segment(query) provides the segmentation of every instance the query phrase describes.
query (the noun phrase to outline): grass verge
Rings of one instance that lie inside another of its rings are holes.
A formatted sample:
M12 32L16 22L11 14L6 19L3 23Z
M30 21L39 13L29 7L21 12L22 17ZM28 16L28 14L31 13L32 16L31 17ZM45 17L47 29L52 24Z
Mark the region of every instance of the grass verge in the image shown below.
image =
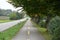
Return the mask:
M2 32L0 32L0 40L11 40L13 37L13 35L14 37L17 33L25 23L27 21L23 21L25 22L22 22L6 30Z
M38 28L38 30L42 35L45 39L46 40L51 40L51 35L48 33L46 28L43 28L36 24L37 23L32 22L33 25Z
M3 23L13 21L11 20L0 20L0 23Z

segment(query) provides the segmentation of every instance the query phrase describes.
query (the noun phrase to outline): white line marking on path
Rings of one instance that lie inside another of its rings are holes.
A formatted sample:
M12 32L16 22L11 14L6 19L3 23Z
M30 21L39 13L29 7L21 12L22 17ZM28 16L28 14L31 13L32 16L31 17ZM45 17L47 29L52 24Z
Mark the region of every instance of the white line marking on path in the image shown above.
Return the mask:
M30 29L29 31L30 27L28 27L28 31L27 32L28 36L30 36ZM29 40L30 40L30 38L26 39Z
M28 35L30 35L30 31L28 31Z
M26 39L29 40L31 39Z
M29 31L30 27L28 27L28 32L27 32L29 36L30 34L30 29Z
M30 27L27 28L30 29Z

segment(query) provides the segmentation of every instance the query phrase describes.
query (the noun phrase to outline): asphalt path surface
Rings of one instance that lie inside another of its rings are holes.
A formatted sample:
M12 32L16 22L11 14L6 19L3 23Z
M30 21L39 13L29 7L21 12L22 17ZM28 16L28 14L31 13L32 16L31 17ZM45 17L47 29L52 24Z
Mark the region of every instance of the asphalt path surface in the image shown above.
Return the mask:
M17 34L17 35L12 38L12 40L45 40L43 36L39 33L38 29L34 27L30 20L28 20L22 28Z

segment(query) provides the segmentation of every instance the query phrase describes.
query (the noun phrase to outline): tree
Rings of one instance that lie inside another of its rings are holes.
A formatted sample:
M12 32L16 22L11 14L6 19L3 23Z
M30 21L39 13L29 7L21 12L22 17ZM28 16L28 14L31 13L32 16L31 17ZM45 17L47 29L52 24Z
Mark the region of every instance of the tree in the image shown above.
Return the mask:
M40 18L37 17L41 17L39 15L40 11L40 8L39 1L35 0L30 1L32 0L16 0L18 1L14 0L10 0L10 4L11 2L14 6L19 7L23 7L23 8L27 13L31 18L32 16L32 19L35 19L36 22L36 18L38 18L37 20L37 24ZM31 4L32 4L32 5L31 6ZM37 16L36 17L36 15L37 15ZM34 17L35 18L33 18L33 17Z
M45 22L45 27L47 27L47 25L53 16L54 17L56 15L60 15L60 11L59 13L60 7L59 9L60 5L60 1L58 0L10 0L9 2L15 6L16 7L23 7L23 8L32 19L35 20L36 24L37 23L41 20L40 19L41 14L47 16L46 23Z
M13 20L22 19L24 15L20 13L16 12L12 12L9 16L11 20Z
M46 0L47 7L47 11L46 15L47 13L47 18L45 26L46 27L50 20L51 19L57 15L60 16L60 11L59 13L60 9L59 6L60 8L60 0Z
M7 16L12 13L12 11L8 9L9 10L0 9L0 16Z
M16 13L11 13L9 16L11 20L16 20L17 18L17 17Z

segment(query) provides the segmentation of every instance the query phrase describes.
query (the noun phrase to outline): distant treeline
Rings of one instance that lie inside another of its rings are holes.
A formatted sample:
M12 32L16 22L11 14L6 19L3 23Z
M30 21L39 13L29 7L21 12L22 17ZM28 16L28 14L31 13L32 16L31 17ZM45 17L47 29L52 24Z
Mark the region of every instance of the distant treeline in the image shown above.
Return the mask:
M9 10L0 9L0 16L7 16L12 13L12 10L7 9Z
M20 13L16 11L8 10L0 9L0 16L6 16L10 18L8 19L14 20L23 18L25 14L23 13L25 12L20 12Z

